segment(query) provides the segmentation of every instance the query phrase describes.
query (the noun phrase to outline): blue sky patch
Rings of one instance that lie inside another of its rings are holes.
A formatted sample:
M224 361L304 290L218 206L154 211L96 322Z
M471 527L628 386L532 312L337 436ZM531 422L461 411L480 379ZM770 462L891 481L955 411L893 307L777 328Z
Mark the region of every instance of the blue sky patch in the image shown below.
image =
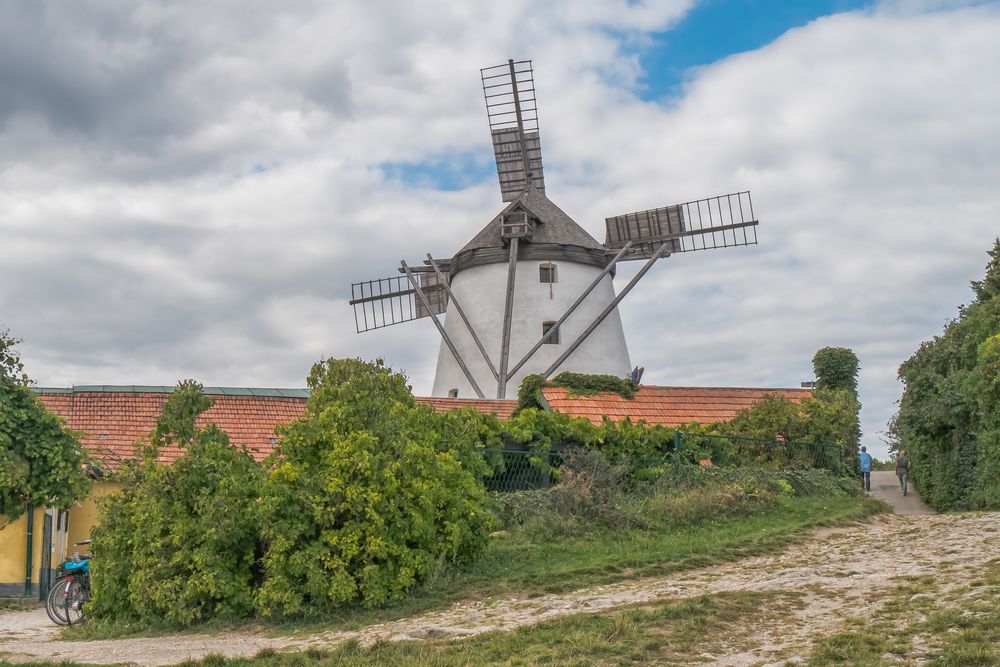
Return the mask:
M449 154L418 162L386 162L379 165L387 180L396 180L412 188L452 191L476 185L490 178L496 179L496 168L491 151L482 150Z
M646 73L639 96L646 101L676 96L688 70L693 67L710 64L734 54L757 49L773 41L792 28L804 25L822 16L865 8L874 4L869 0L706 0L697 5L671 30L654 34L655 44L639 53L640 61Z

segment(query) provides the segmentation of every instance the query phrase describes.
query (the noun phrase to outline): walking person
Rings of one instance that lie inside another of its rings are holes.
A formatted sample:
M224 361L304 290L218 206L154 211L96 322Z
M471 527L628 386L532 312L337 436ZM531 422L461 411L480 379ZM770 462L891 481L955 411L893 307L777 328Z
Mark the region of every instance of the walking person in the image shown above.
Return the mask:
M866 492L871 492L871 473L873 462L873 458L867 451L865 446L862 446L859 455L859 467L862 479L862 486Z
M904 496L907 496L908 484L908 474L911 463L905 451L901 450L896 460L895 468L897 476L899 479L901 489Z

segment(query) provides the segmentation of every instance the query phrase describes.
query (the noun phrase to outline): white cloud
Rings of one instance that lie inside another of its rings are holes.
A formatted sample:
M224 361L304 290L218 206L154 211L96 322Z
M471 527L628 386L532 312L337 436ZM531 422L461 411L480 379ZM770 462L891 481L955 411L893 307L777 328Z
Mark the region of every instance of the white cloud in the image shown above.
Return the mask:
M423 323L357 336L346 301L350 281L393 274L397 260L449 255L490 219L501 206L492 178L456 192L417 187L383 176L381 163L491 158L477 69L514 56L535 59L549 196L600 239L604 216L751 187L761 224L759 247L670 257L623 304L623 317L634 360L647 366L647 381L665 384L792 385L809 377L812 352L825 345L850 345L861 356L865 430L872 439L894 409L896 366L969 298L968 281L980 276L997 224L1000 90L994 74L1000 64L1000 13L995 5L900 3L818 19L761 48L694 71L680 98L655 102L638 99L643 43L677 22L692 4L685 0L639 3L610 0L586 3L288 3L282 13L245 3L117 4L23 3L0 27L0 320L21 338L29 370L40 383L169 383L191 375L211 385L301 385L309 363L322 356L376 356L410 372L417 392L428 392L438 347L432 328ZM638 266L620 271L621 285Z

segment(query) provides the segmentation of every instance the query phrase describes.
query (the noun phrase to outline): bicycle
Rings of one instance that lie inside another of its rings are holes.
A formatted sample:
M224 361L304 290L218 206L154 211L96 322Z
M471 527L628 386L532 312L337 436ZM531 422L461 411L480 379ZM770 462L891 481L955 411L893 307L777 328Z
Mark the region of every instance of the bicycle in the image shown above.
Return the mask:
M90 578L89 569L90 555L76 552L64 565L55 584L50 590L46 600L46 610L49 617L55 624L70 626L81 623L85 620L84 606L90 598ZM89 545L92 541L86 540L73 545L78 546Z

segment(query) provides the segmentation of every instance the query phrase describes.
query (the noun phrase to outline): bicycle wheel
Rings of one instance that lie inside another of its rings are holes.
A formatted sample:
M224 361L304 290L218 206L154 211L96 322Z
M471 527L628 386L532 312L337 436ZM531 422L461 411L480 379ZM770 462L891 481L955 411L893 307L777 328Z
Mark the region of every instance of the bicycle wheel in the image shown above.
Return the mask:
M70 581L65 579L58 579L50 590L46 599L46 611L50 619L58 625L67 625L68 622L65 611L65 599L68 592Z
M69 583L64 600L64 609L67 625L71 625L82 623L85 617L84 605L89 598L89 593L86 586L82 583L80 579L76 578Z

